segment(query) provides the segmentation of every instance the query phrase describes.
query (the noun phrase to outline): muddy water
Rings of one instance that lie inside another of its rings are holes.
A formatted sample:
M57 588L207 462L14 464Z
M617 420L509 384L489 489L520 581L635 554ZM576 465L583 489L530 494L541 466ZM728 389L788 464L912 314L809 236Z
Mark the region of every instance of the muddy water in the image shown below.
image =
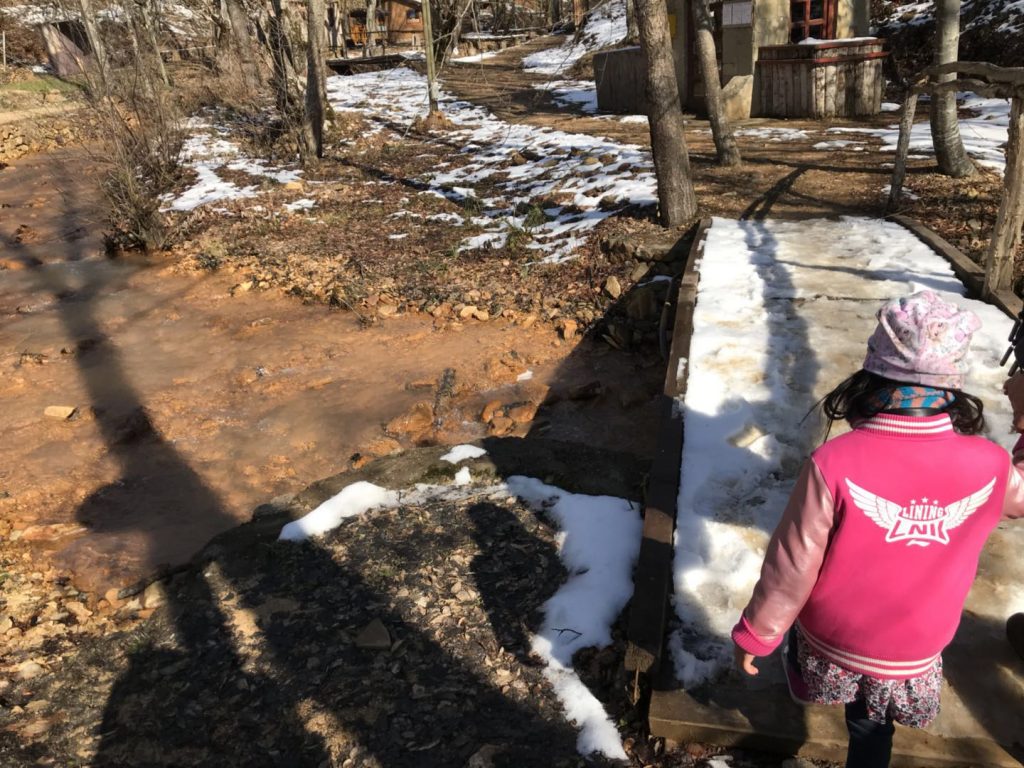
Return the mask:
M523 329L500 320L438 330L428 316L401 316L364 330L351 314L305 305L276 292L232 293L232 275L181 276L165 265L125 263L102 255L98 188L87 157L66 153L32 159L0 171L0 255L6 267L0 274L0 533L31 543L47 564L69 574L79 588L98 593L136 580L160 565L181 563L216 534L248 518L255 505L348 467L353 454L382 436L382 426L432 395L428 385L453 368L458 396L450 412L458 414L443 437L447 443L480 436L485 428L473 419L492 391L507 392L526 368L534 372L533 386L550 385L563 391L596 378L634 388L644 376L656 382L658 372L643 374L625 355L560 343L549 328ZM610 395L602 405L567 401L551 409L552 434L649 453L655 410L642 404L624 412ZM68 421L43 415L50 405L76 408Z

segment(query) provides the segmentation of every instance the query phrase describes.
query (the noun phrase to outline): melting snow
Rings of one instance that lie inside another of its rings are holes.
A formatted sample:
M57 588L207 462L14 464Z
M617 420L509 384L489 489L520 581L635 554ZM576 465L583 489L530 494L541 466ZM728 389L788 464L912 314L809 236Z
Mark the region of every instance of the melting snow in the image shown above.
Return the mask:
M522 63L525 70L539 74L558 75L572 67L578 60L588 53L617 44L627 37L626 5L624 0L610 0L589 12L579 36L569 38L560 46L543 50L525 57Z
M585 80L556 80L532 86L537 90L549 92L557 105L565 107L574 107L586 113L595 113L598 108L597 101L596 86L593 81Z
M979 165L1005 172L1005 147L1008 140L1009 104L1008 100L984 98L967 92L959 94L960 108L976 112L977 116L960 118L960 130L965 149ZM830 128L827 133L856 133L877 136L883 141L882 151L896 152L899 135L899 125L894 125L887 128L876 129L866 128ZM932 156L934 152L929 122L915 122L911 130L910 151Z
M472 489L470 472L466 466L457 472L452 486L418 486L413 492L392 491L364 481L350 485L302 518L283 527L279 540L298 541L333 530L344 520L374 509L439 500L459 500L481 495L513 495L553 518L561 528L557 538L559 554L569 577L543 606L544 620L539 632L532 639L532 650L545 661L545 675L561 701L567 718L580 729L576 747L581 754L602 753L613 759L627 759L617 729L600 702L582 682L571 665L574 652L587 647L604 647L612 643L611 627L632 594L632 571L639 551L642 523L636 503L613 497L572 494L532 478L513 476L504 485ZM482 449L461 444L442 459L459 461L482 454Z
M476 458L486 455L487 451L480 447L468 444L462 444L453 447L449 452L441 456L441 460L454 464L457 464L465 460Z
M486 231L461 243L463 249L502 247L511 231L526 232L532 241L525 246L538 252L538 261L559 262L572 257L591 229L626 205L655 205L656 183L649 151L639 146L622 143L609 139L502 121L483 108L454 98L443 91L439 103L446 117L455 127L441 138L445 143L461 147L467 163L459 168L443 169L439 163L415 179L427 192L456 200L477 199L483 204L483 214L472 219ZM377 130L408 125L426 112L426 78L408 69L400 69L327 79L328 94L335 110L360 112L377 124ZM557 203L544 203L544 221L520 213L532 204L536 205L557 195ZM497 195L482 200L475 193L485 182L494 186Z
M253 176L269 178L281 184L301 178L301 171L270 166L266 161L246 157L235 143L213 134L227 134L226 130L220 130L194 117L188 124L189 128L204 131L191 135L183 144L180 156L183 166L191 169L197 174L197 180L192 186L177 196L167 196L165 210L186 211L217 201L255 197L258 193L257 185L239 186L223 178L216 172L223 168L244 172Z
M801 421L817 399L860 366L877 307L888 298L928 288L976 311L985 325L972 342L972 370L966 389L983 397L994 440L1009 448L1014 438L1003 428L1012 419L1000 389L1006 373L998 364L1011 322L994 307L963 298L964 290L947 263L900 225L872 219L844 218L838 221L786 222L742 222L714 219L699 267L700 291L694 315L687 391L684 402L686 433L682 460L674 569L675 607L682 627L670 639L677 676L689 688L713 678L731 665L730 633L756 582L767 541L780 516L803 460L816 444L816 424ZM1024 593L1004 596L1006 614L1021 608ZM804 300L798 310L791 299Z

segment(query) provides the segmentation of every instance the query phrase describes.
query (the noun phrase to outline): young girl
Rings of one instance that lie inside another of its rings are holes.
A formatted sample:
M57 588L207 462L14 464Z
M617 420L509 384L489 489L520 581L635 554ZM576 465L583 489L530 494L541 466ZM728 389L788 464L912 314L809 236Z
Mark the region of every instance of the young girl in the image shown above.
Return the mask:
M853 431L822 444L806 463L768 547L758 584L733 633L738 667L755 676L754 658L772 653L789 634L784 660L793 698L823 704L845 704L850 737L847 767L888 767L895 723L925 728L938 714L942 674L941 652L952 640L987 537L1003 518L1024 516L1024 453L1019 469L1002 448L979 436L984 426L982 401L962 391L970 336L982 325L976 316L926 291L886 303L878 312L878 325L869 341L864 367L825 397L823 409L829 420L847 419ZM1024 377L1012 378L1004 389L1013 405L1015 428L1024 432Z

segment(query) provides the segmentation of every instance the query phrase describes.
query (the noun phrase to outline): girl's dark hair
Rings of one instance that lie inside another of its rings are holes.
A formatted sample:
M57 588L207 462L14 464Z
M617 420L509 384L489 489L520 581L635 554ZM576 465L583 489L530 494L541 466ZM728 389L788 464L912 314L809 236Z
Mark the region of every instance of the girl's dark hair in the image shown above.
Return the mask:
M857 421L870 418L885 410L885 404L889 399L885 394L901 387L908 386L906 382L893 381L862 369L842 382L819 402L828 421L829 432L834 421L838 420ZM952 401L942 410L950 416L954 429L959 433L967 435L980 434L985 429L984 406L979 398L957 389L939 388L952 395Z

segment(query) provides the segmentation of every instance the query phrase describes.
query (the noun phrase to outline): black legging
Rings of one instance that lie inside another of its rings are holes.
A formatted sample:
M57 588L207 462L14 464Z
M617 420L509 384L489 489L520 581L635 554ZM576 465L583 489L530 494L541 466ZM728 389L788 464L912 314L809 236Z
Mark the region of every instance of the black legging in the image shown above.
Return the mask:
M866 705L863 699L858 698L855 702L846 704L845 711L846 721L850 737L847 756L846 768L888 768L890 761L895 728L891 721L880 723L869 718Z
M849 741L846 768L887 768L890 762L893 736L895 729L891 721L880 723L869 718L866 705L862 698L845 705L845 714L849 735ZM795 669L799 669L798 654L798 634L794 626L790 633L787 650L789 663Z

